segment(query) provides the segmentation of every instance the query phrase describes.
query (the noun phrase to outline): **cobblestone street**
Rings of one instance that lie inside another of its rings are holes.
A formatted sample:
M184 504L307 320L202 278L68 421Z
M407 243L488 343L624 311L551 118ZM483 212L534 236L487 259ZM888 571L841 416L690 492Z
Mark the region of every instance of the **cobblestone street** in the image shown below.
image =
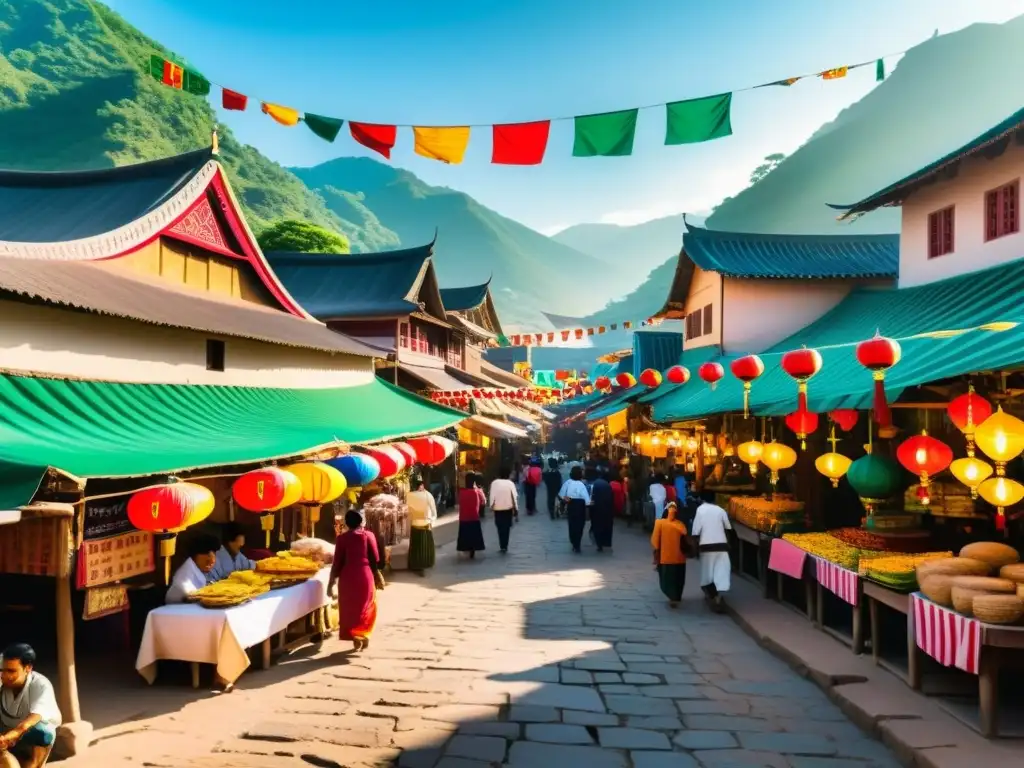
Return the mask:
M84 766L126 763L175 768L399 765L411 768L480 768L497 765L573 768L664 768L750 766L781 768L889 768L898 764L886 748L857 729L821 691L761 648L726 616L712 614L702 605L694 562L681 609L670 609L658 590L646 534L617 525L614 552L600 554L586 544L581 555L570 554L565 521L553 522L543 513L515 525L509 555L498 554L492 518L485 519L488 553L471 562L444 550L435 569L424 578L402 573L381 595L383 616L369 650L357 656L336 640L326 643L316 658L286 662L268 673L248 672L235 693L200 702L175 715L163 715L102 741L70 764ZM281 681L248 687L278 671Z

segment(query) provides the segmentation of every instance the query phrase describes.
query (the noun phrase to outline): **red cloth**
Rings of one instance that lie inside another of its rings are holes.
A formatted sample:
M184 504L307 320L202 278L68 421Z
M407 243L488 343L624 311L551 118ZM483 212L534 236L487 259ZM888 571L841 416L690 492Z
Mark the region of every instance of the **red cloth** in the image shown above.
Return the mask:
M544 158L550 130L550 120L526 123L497 125L493 126L492 164L533 165L540 164Z
M458 502L460 522L465 522L478 521L480 518L481 500L481 493L479 489L475 488L464 488L459 491Z
M382 125L352 122L350 120L349 125L351 135L357 142L389 159L397 138L397 127L393 125Z
M664 488L666 489L666 502L673 502L678 500L677 494L675 489L672 484L664 484Z
M247 96L236 92L226 88L222 88L222 105L224 109L229 110L244 111L247 107Z
M626 496L625 489L622 482L614 480L610 482L612 492L613 502L613 510L615 515L622 516L625 510Z
M531 485L538 486L542 483L542 469L538 466L532 466L528 468L526 481Z
M375 563L380 560L375 537L364 528L346 531L337 538L331 579L338 578L340 639L351 640L358 638L369 638L373 631L377 616L376 589L373 571L370 567L371 557Z

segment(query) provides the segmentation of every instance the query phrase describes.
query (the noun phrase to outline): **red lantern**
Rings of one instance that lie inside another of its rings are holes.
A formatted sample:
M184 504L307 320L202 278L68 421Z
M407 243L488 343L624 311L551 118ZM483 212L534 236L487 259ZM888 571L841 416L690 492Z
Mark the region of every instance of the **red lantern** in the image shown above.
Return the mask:
M680 365L676 365L669 368L666 372L665 376L669 383L677 385L682 385L687 383L690 378L690 371L684 366Z
M819 423L819 414L803 409L799 409L789 414L785 418L785 422L788 428L795 433L797 437L801 440L801 448L806 450L806 437L816 431Z
M969 385L968 392L951 401L947 408L947 412L954 425L967 437L969 448L973 445L973 439L975 428L983 423L993 412L991 404L985 399L974 392L973 385Z
M885 372L901 360L901 348L898 342L892 339L881 336L877 330L875 336L871 339L859 343L856 348L856 356L859 363L872 372L874 381L874 399L873 404L875 421L881 426L886 427L891 426L891 414L886 398L884 387Z
M374 448L367 449L363 452L377 461L380 467L379 478L384 479L389 478L394 476L401 472L406 466L404 457L400 452L389 446L382 446Z
M436 437L432 436L425 436L427 437L415 438L408 441L409 446L415 451L418 463L428 466L433 466L444 462L447 457L445 445Z
M611 385L611 381L609 377L605 376L599 376L595 381L595 385L598 390L603 391L610 389Z
M170 582L170 559L176 552L176 533L207 518L213 510L215 502L212 492L206 487L191 483L176 483L143 489L133 494L127 503L127 516L132 525L137 529L159 534L160 555L165 558L165 582Z
M953 453L951 448L941 441L922 432L921 434L907 439L897 448L896 456L899 462L909 471L919 476L922 491L918 495L926 506L929 502L927 491L931 477L947 468L953 460Z
M640 378L640 383L650 388L657 388L662 382L662 376L660 372L654 369L649 368L642 371Z
M636 384L636 380L634 376L627 372L617 374L616 381L619 386L625 388L630 388Z
M698 376L710 386L713 391L716 387L718 382L724 377L725 373L723 366L716 362L706 362L699 367L698 372Z
M418 459L416 451L407 442L396 442L389 444L389 447L399 452L402 456L405 462L405 467L410 468L416 464Z
M796 350L792 350L784 354L781 361L781 366L786 373L798 382L798 411L809 411L807 400L807 381L818 373L822 366L822 359L820 353L813 349L803 348Z
M857 423L860 415L856 409L837 409L832 411L828 414L836 424L844 431L850 431Z
M749 398L752 382L764 373L764 363L758 355L748 355L734 360L730 364L731 371L735 377L743 382L744 390L743 398L744 404L744 417L749 418Z

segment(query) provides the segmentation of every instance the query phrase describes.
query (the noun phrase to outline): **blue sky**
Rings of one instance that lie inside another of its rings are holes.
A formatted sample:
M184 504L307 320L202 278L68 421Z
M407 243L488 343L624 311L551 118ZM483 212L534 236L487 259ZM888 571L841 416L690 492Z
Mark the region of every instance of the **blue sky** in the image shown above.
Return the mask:
M392 0L383 4L340 0L247 0L243 3L202 0L106 0L132 23L189 61L212 80L258 98L325 115L371 122L432 125L513 122L599 112L707 95L868 59L910 47L935 32L945 33L978 21L1000 22L1024 12L1024 0L859 0L843 3L814 0L454 0ZM813 82L737 94L733 103L733 137L704 144L664 148L664 111L642 111L631 158L572 158L572 121L554 124L544 165L524 168L490 165L490 131L475 129L464 164L449 166L414 156L410 129L401 129L393 161L432 184L460 189L500 212L546 233L573 223L602 221L629 224L683 211L702 212L745 186L749 173L767 153L792 151L822 124L874 87L874 67L866 67L837 82ZM303 127L279 127L250 104L249 112L221 114L238 137L284 165L312 165L338 156L368 154L343 131L334 144L325 143Z

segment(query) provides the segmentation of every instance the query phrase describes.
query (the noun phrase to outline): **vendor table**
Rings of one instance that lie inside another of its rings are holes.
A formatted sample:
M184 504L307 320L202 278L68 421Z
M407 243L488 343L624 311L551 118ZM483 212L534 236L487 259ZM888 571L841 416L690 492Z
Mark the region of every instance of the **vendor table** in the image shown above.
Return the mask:
M850 606L852 611L852 649L855 654L863 654L863 626L861 600L862 581L857 572L845 568L819 557L811 556L814 562L817 585L816 603L817 625L831 634L839 635L824 624L824 591L828 591ZM840 639L847 640L841 635Z
M779 602L783 603L783 580L786 576L803 582L805 590L806 612L809 620L815 621L815 607L816 603L814 599L815 577L807 573L810 554L786 540L779 538L774 538L771 542L770 554L768 568L776 573L777 587L777 595Z
M862 592L868 603L872 656L876 665L882 665L901 676L904 674L880 659L880 629L879 606L882 605L905 615L909 615L911 599L909 594L898 592L868 580L862 580ZM908 670L906 681L913 686L913 680L918 680L917 688L920 684L919 660L916 651L913 622L908 620L907 646L908 652Z
M745 545L753 545L756 550L758 580L762 587L763 596L768 597L768 584L766 563L763 552L770 537L735 520L730 520L738 540L736 569L739 574L744 574Z
M197 665L201 663L214 664L219 677L232 685L251 664L246 649L263 643L263 667L270 664L270 639L276 634L285 631L289 625L329 605L326 587L330 572L328 567L320 570L316 576L301 584L265 593L242 605L224 609L208 609L195 604L168 605L151 611L148 615L136 664L137 671L151 684L155 681L159 659L193 662L193 685L198 686Z
M1024 627L986 624L976 619L965 617L952 610L932 602L919 593L914 593L910 598L910 608L908 612L908 636L910 644L911 666L910 685L917 691L921 685L919 666L912 660L921 650L944 666L952 666L979 677L979 717L981 734L986 737L998 736L998 688L1000 668L1008 650L1024 650Z

